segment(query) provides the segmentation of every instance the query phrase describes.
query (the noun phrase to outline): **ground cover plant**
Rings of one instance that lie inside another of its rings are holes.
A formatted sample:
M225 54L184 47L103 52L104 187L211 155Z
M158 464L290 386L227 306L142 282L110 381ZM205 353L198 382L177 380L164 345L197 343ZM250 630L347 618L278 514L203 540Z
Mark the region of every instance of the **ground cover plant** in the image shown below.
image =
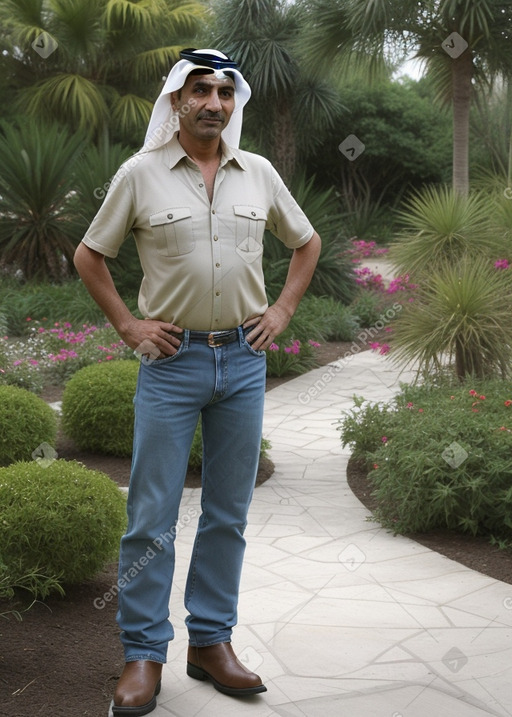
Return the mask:
M372 403L356 397L353 409L343 414L340 423L342 443L351 447L354 457L364 460L377 505L373 518L393 532L405 534L445 528L477 535L489 536L502 545L512 545L512 392L508 383L496 380L466 381L462 384L447 381L419 386L402 386L401 391L391 403Z

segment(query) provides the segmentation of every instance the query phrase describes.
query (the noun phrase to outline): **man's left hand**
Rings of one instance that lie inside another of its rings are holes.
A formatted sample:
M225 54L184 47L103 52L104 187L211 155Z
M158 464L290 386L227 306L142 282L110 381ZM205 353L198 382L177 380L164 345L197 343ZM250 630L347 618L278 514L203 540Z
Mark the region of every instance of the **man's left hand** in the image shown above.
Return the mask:
M276 304L272 304L265 312L262 316L256 317L247 321L243 324L243 328L255 327L246 335L246 339L254 350L264 350L268 348L278 335L282 333L288 325L291 318L290 313Z

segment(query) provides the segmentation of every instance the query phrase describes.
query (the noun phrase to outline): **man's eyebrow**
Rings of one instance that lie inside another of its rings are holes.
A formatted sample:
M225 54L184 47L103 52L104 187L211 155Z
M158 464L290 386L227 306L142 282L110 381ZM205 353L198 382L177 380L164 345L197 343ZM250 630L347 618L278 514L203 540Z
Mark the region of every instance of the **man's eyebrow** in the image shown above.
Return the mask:
M198 89L209 88L217 86L221 89L227 89L235 91L234 85L230 79L229 84L225 84L219 85L216 83L203 79L199 79L193 82L192 89Z

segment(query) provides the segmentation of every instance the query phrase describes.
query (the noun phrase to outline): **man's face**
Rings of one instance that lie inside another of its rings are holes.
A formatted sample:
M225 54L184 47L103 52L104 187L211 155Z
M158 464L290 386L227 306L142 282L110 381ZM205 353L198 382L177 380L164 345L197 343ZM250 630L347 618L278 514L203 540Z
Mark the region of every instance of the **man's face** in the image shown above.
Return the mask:
M216 139L229 122L235 106L235 88L234 81L228 77L217 77L214 73L201 75L190 74L180 92L171 92L171 102L174 109L180 112L180 132L190 135L198 139ZM187 104L188 108L182 110Z

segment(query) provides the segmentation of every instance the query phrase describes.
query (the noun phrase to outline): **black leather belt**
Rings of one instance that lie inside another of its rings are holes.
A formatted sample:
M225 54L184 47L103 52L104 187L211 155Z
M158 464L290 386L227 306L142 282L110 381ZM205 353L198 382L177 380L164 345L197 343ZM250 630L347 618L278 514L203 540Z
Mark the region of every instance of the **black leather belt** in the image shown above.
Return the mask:
M231 343L237 340L239 334L238 329L231 329L233 330L215 331L211 332L205 331L189 331L189 340L192 342L196 341L206 343L211 347L217 347Z

